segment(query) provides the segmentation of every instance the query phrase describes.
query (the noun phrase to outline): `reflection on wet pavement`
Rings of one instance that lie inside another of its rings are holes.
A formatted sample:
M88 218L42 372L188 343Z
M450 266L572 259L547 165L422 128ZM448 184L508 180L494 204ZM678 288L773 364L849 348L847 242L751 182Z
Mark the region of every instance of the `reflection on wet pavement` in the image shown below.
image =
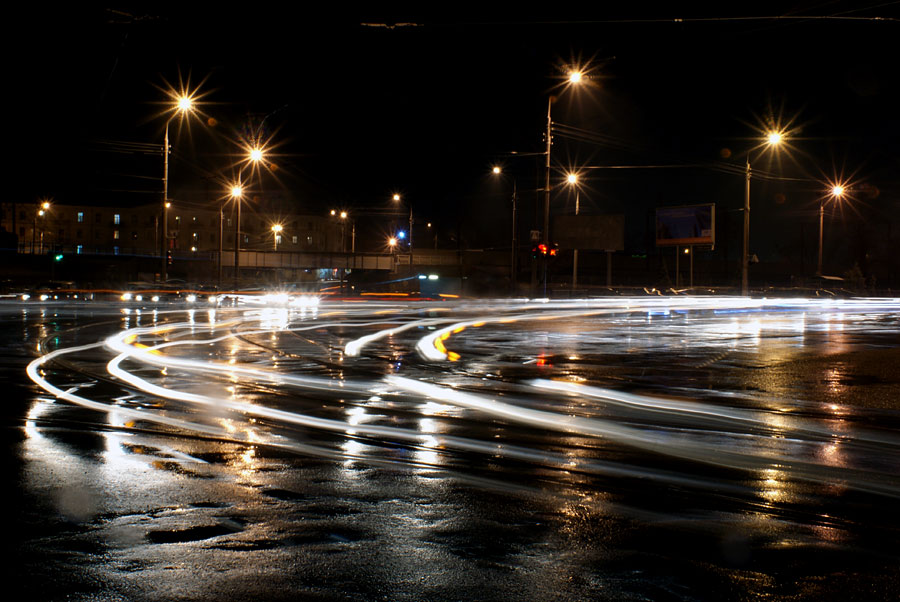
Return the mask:
M40 568L60 589L36 580L24 590L57 598L72 588L81 596L211 599L238 592L258 598L411 599L503 598L712 599L759 596L838 600L847 587L874 595L897 580L897 520L891 508L900 496L897 345L900 303L893 300L755 300L736 298L619 298L562 302L350 303L220 307L206 311L173 309L6 307L9 327L42 347L27 372L35 384L23 416L21 491L28 504L23 514L48 525L23 537L23 563Z

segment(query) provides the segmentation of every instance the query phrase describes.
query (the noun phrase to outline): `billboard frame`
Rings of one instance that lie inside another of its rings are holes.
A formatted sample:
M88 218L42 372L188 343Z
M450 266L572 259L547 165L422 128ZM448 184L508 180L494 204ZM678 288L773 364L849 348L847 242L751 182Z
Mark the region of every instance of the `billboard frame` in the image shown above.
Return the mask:
M700 246L708 246L712 249L715 249L715 203L704 203L706 204L683 205L656 208L655 213L654 227L655 233L655 242L657 247L668 246L687 246L691 247ZM694 236L675 238L660 238L660 211L664 213L668 210L681 210L680 213L687 213L687 210L694 210L694 215L698 214L698 210L709 208L709 236Z

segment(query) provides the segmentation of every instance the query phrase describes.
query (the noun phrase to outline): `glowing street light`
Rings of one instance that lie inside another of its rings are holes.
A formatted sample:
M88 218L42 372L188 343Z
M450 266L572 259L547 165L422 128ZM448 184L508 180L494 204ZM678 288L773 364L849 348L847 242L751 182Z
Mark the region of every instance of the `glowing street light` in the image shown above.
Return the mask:
M164 158L163 189L163 222L161 244L161 278L162 282L166 282L167 278L167 260L168 238L167 226L168 218L168 209L170 205L168 197L168 169L170 148L169 141L169 126L172 120L176 117L181 117L194 111L195 105L191 95L183 94L176 97L172 116L166 121L165 128L163 152Z
M745 197L743 216L743 232L741 282L741 294L746 297L749 293L749 280L748 276L749 262L749 239L750 217L750 194L751 172L750 152L747 153L746 166L745 174L746 178ZM767 133L764 146L769 147L778 147L784 142L785 136L785 132L772 130Z
M39 231L40 240L39 245L39 253L43 254L44 217L50 209L51 205L50 201L44 201L40 204L40 208L35 212L32 231L32 246L31 253L34 254L35 244L35 239L36 231ZM41 217L41 227L38 229L37 225L38 217Z
M545 246L549 248L549 225L550 213L551 179L550 175L551 167L552 127L551 109L555 96L548 96L547 115L547 122L545 138L546 139L545 166L544 222L542 236L542 241ZM583 72L579 70L570 70L568 76L567 81L573 85L581 85L583 82ZM547 264L545 259L543 266L543 271L544 291L546 295L547 279Z
M575 188L576 197L575 208L575 216L579 216L580 206L580 189L578 186L578 175L575 173L569 173L566 178L568 185ZM576 247L573 251L573 262L572 281L571 288L573 292L576 289L577 285L578 251Z
M408 248L410 255L412 255L413 247L412 248L413 240L413 216L412 207L411 203L408 203L409 207L409 227ZM393 201L397 202L401 202L401 197L399 193L394 193L392 197ZM412 258L410 258L410 265L412 265Z
M270 228L273 233L274 245L274 251L277 252L277 248L279 240L281 237L281 233L283 230L283 226L280 224L275 224Z
M513 176L512 199L512 225L511 248L510 277L510 284L512 292L515 293L516 287L517 265L517 245L516 228L517 224L516 220L517 198L517 179ZM492 173L499 176L502 172L501 166L493 166Z
M256 147L250 149L249 154L249 160L255 163L258 163L263 160L264 156L263 149Z
M829 192L828 198L820 198L819 211L819 228L818 247L817 276L823 276L823 233L824 211L824 205L826 200L830 200L834 202L839 202L842 198L846 191L845 185L839 184L834 184Z
M241 201L243 193L243 188L239 181L231 186L230 195L235 202L236 206L235 240L234 247L234 289L237 290L238 281L239 263L240 233L241 205Z

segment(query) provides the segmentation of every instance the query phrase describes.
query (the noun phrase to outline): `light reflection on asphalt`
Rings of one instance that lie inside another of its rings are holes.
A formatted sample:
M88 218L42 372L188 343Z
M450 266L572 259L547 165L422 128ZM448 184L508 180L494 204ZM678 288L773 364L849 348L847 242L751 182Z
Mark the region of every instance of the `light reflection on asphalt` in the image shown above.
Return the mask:
M841 499L851 493L894 504L900 496L900 441L895 413L846 402L852 365L824 367L815 389L783 367L859 350L890 346L900 327L900 301L888 299L808 300L678 297L593 299L556 302L506 301L409 302L323 303L304 307L243 305L205 310L126 308L114 333L59 332L27 370L32 380L52 397L36 396L26 421L27 453L59 472L84 461L42 432L41 422L66 405L92 410L105 439L104 470L90 474L93 490L166 489L168 478L186 475L235 484L259 481L266 462L259 454L288 453L334 463L344 487L362 487L371 469L405 470L435 487L444 479L487 491L556 497L571 519L581 507L602 515L642 521L709 521L768 531L781 523L790 533L835 542L860 518L855 505L842 514ZM225 462L205 459L217 445L232 449ZM652 494L677 491L668 506ZM61 504L77 517L78 499ZM815 508L831 506L826 519Z

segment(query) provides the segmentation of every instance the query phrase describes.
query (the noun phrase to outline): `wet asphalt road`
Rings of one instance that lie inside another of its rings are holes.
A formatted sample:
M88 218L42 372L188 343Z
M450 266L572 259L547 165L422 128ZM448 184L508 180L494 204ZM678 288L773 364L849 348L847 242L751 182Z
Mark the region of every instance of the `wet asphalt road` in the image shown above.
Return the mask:
M14 558L7 582L22 598L64 600L173 600L272 599L379 600L752 600L885 600L897 598L900 482L900 303L890 300L825 301L657 298L555 303L504 301L429 303L375 300L311 304L309 297L200 304L5 301L0 305L3 383L7 383L5 455L9 481L8 516Z

